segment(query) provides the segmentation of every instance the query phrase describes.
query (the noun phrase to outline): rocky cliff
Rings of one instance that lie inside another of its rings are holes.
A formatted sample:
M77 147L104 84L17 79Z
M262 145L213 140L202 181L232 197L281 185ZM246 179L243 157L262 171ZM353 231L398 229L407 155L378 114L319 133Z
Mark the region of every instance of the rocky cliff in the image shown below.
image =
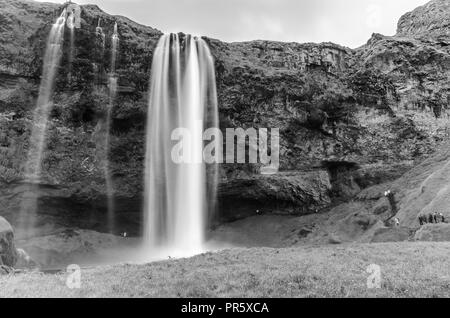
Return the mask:
M306 44L259 41L240 43L225 43L218 40L206 38L215 59L221 123L222 128L232 127L279 128L281 135L281 174L272 177L261 176L257 165L222 165L219 193L219 220L232 220L260 213L303 214L330 209L336 204L354 199L364 189L395 180L431 155L449 137L450 66L449 9L448 0L436 0L403 16L399 23L398 34L392 37L374 34L367 44L354 50L331 43ZM107 102L107 75L110 65L110 38L116 21L121 41L118 60L119 94L114 106L110 157L119 221L128 232L137 234L139 230L148 88L152 55L161 31L137 24L123 17L109 15L96 6L81 6L81 27L75 31L75 47L72 63L68 60L70 44L66 34L64 48L65 52L58 76L44 168L46 178L40 186L40 223L47 232L55 227L72 225L103 231L106 207L105 184L102 166L104 132L103 128ZM35 105L47 35L52 24L63 8L59 5L20 0L3 0L0 4L0 121L0 214L8 217L13 224L21 196L30 189L23 181L23 172L32 118L31 111ZM100 18L106 38L104 50L95 29Z
M445 43L445 38L450 35L450 3L446 0L436 0L430 2L425 5L418 8L417 9L402 16L398 24L398 35L424 39L429 38L435 38L437 39L442 38Z

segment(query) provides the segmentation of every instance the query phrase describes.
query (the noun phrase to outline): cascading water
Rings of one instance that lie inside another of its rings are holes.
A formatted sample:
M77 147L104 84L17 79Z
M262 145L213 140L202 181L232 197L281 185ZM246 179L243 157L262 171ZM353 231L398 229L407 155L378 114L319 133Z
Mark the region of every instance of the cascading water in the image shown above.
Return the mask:
M100 36L102 40L101 43L102 41L102 47L104 50L105 44L105 35L101 26L101 18L99 18L97 27L96 28L96 35Z
M116 69L116 64L117 56L119 41L118 26L116 22L114 25L114 29L112 37L112 45L111 64L111 73L115 73Z
M67 22L66 21L68 29L69 27L70 33L70 41L69 62L69 66L68 77L69 83L71 82L72 74L72 66L74 57L75 41L75 14L72 10L68 15Z
M109 81L109 103L107 111L106 126L106 134L105 143L106 155L104 169L105 169L104 174L105 174L106 186L108 205L108 225L110 232L113 232L115 227L114 220L114 193L113 184L109 167L109 161L108 157L110 144L110 138L111 120L112 110L117 92L117 87L118 81L116 73L116 65L119 42L119 37L117 23L115 23L114 27L114 31L111 39L112 43L111 51L111 68L108 81Z
M57 72L61 61L63 41L66 18L66 11L64 10L51 29L48 39L43 64L43 71L40 84L39 95L33 117L33 125L30 138L27 162L25 169L25 178L28 183L36 185L41 182L41 177L43 154L46 144L46 135L49 117L52 107L52 96ZM22 200L22 204L20 216L20 227L26 231L32 229L37 208L37 189L34 189L29 195Z
M191 255L202 251L205 239L206 221L207 213L213 209L217 174L217 167L206 166L203 162L203 142L202 135L205 128L218 127L217 102L214 63L207 44L201 38L172 34L162 36L154 53L152 68L151 87L147 128L147 141L145 167L144 232L144 245L147 251L162 251L177 255ZM191 134L190 148L186 151L191 153L191 161L185 163L177 164L172 160L171 153L174 143L171 139L172 132L178 128L186 128Z
M98 22L96 29L96 47L98 50L98 56L96 61L97 62L93 64L95 76L95 82L98 87L102 87L102 79L104 72L104 66L103 60L105 53L106 36L101 25L101 17L100 19L99 17Z

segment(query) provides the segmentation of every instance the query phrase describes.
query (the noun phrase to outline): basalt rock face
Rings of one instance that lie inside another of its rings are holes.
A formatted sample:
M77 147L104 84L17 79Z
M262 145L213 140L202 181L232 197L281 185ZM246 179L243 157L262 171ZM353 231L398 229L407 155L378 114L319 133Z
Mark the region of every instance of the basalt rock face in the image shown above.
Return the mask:
M270 177L259 176L259 165L222 165L219 191L219 214L221 220L232 220L250 215L258 210L271 213L308 214L327 207L338 201L349 200L365 188L394 180L430 155L449 135L448 105L450 98L450 54L447 19L441 19L449 14L448 1L434 1L404 16L399 23L398 35L391 37L374 34L367 44L354 50L331 43L305 44L258 41L239 43L226 43L213 39L205 38L215 59L221 128L280 128L280 174ZM106 215L105 179L103 173L105 154L104 122L108 100L107 76L110 66L110 50L113 27L117 21L120 40L118 67L119 93L113 108L112 136L109 155L119 218L132 229L126 229L131 233L138 233L142 198L144 145L148 90L153 52L161 34L158 30L137 24L123 17L108 15L95 6L81 6L81 27L75 30L75 46L73 61L69 63L69 33L65 33L64 54L57 80L46 155L43 163L45 179L40 191L45 192L40 202L43 219L56 215L80 216L80 227L102 230L101 221ZM23 167L27 152L33 110L36 99L47 35L53 22L62 10L63 6L27 1L5 0L0 3L0 138L0 181L2 185L0 215L16 215L19 197L27 190L23 183ZM99 18L105 35L105 41L95 32ZM88 218L80 211L90 211Z

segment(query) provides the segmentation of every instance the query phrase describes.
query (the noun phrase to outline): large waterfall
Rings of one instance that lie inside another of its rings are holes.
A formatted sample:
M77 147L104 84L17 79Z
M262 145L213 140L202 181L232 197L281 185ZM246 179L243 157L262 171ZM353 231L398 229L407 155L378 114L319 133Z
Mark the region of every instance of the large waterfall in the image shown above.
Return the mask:
M33 124L30 139L26 166L25 169L25 177L26 181L32 184L39 184L41 177L43 154L46 144L46 138L49 115L52 108L52 98L57 72L61 61L63 40L66 18L66 11L65 9L52 27L49 35L43 63L43 69L39 91L39 95L33 117ZM37 207L37 199L36 188L29 195L22 200L20 226L27 231L33 227L34 219Z
M204 40L188 35L171 34L162 36L154 53L152 68L151 87L147 128L147 142L145 168L144 231L145 247L149 250L164 250L176 255L194 254L202 250L205 239L207 216L214 207L217 167L207 166L203 162L203 143L202 134L204 129L217 127L218 122L216 89L214 63L208 47ZM183 151L190 152L193 160L189 162L178 164L172 160L171 151L175 143L171 138L172 132L178 128L183 128L191 133L190 148Z

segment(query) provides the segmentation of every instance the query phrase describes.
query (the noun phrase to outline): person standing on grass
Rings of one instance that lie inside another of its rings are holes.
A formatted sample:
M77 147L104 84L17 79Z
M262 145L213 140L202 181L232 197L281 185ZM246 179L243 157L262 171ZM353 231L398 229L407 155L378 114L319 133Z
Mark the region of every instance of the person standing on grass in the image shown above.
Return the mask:
M430 222L427 222L432 224L433 222L434 224L433 219L433 215L430 213L428 216L428 221Z
M434 212L433 217L434 223L437 224L439 223L438 218L438 213L436 212Z
M395 218L394 221L395 227L399 227L400 226L400 222L398 218Z
M418 219L421 227L422 226L426 223L427 223L427 219L425 215L421 214L422 215L419 215Z
M440 212L439 215L439 217L442 223L445 223L445 218L442 212Z
M391 209L392 216L394 216L398 213L397 208L395 200L395 196L393 192L390 191L392 190L387 190L384 194L387 198L389 202Z

